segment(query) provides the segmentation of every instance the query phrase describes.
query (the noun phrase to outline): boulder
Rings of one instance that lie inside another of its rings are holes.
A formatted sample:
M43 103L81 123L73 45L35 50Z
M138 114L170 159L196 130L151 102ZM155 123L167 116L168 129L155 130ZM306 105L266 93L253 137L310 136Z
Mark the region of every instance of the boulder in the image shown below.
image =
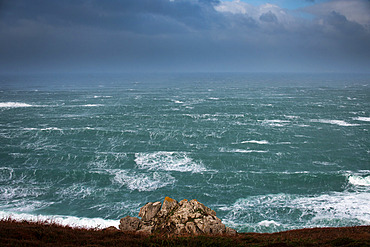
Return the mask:
M160 210L160 215L162 216L166 216L172 214L174 211L178 206L178 202L175 200L169 197L165 197L162 207Z
M225 226L220 219L216 216L216 212L194 199L194 200L189 201L185 199L179 202L166 196L163 203L157 202L149 202L140 209L139 216L141 220L135 217L125 216L127 217L121 219L121 223L119 227L122 230L128 230L140 232L146 234L150 234L154 232L158 232L178 235L185 234L191 234L195 235L202 234L224 234L235 235L236 231L233 229Z
M126 216L120 220L120 224L119 226L120 230L125 231L134 231L138 230L141 223L141 220L135 217Z
M153 202L155 203L150 202L148 203L140 209L139 216L140 217L142 218L142 221L149 221L158 213L161 208L161 202Z

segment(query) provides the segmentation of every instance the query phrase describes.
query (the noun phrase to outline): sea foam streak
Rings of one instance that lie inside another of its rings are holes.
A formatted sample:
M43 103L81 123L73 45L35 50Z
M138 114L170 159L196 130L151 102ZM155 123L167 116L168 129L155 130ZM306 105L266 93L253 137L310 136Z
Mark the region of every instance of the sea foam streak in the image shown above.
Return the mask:
M103 229L108 227L113 226L118 228L119 224L119 220L108 220L100 218L89 218L70 216L64 216L56 215L52 216L42 215L35 215L23 213L12 213L8 212L0 211L0 219L6 219L10 218L19 221L25 220L35 222L41 221L42 222L44 221L52 223L56 223L64 226L79 227L93 228L98 229Z
M265 150L256 150L246 149L248 150L242 149L234 149L220 148L219 150L220 152L233 153L265 153L269 152Z
M113 179L116 182L127 187L130 190L135 191L133 190L144 191L153 191L171 184L175 183L176 179L170 175L162 172L144 173L139 173L134 171L120 170L115 170L111 173L115 175Z
M311 122L316 122L330 124L341 126L346 126L344 127L351 126L359 126L359 124L354 124L348 123L342 120L335 120L319 119L312 119Z
M251 140L247 141L243 141L240 143L244 144L247 143L258 144L262 144L260 145L265 144L269 144L269 142L265 140L260 141L254 140Z
M161 152L147 153L135 153L135 161L139 169L156 170L170 171L189 172L197 173L202 172L207 170L202 163L196 163L189 157L187 153L183 152L171 152L159 151Z
M355 120L368 122L370 122L370 117L356 117L352 119Z
M262 124L269 125L273 127L282 127L288 124L289 123L291 122L287 120L262 120L262 123ZM259 120L257 121L261 121L261 120Z
M99 104L86 104L81 106L86 107L98 107L103 106L105 105Z
M18 102L0 102L0 108L11 108L26 107L31 107L34 106L29 104Z

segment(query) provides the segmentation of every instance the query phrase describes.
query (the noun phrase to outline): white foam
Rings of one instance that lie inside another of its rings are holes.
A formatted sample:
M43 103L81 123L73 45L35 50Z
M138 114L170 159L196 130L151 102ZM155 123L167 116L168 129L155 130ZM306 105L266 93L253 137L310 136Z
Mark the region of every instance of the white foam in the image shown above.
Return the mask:
M116 182L126 187L130 190L147 191L153 191L158 189L175 183L175 178L168 174L160 172L146 173L138 173L134 171L120 170L113 172L114 176L113 180Z
M265 153L269 152L265 150L254 150L246 149L248 150L242 149L230 149L220 148L220 152L235 153Z
M254 223L262 222L266 225L270 222L279 222L278 224L287 224L288 228L340 226L344 224L370 225L370 193L366 192L332 192L334 193L309 196L304 196L285 194L275 194L254 196L238 199L232 206L219 208L223 211L229 211L224 218L226 222L231 222L241 228L245 227L245 222L250 223L254 219L260 219Z
M77 197L81 199L86 198L86 197L91 195L92 193L96 191L96 188L87 187L83 185L74 183L76 184L74 184L65 189L57 191L56 194L57 194L63 197L63 198L68 197L76 198Z
M370 175L369 175L365 177L353 175L350 175L348 178L348 182L353 185L358 186L370 186Z
M86 107L98 107L103 106L105 105L99 104L86 104L81 106Z
M285 120L262 120L263 122L268 123L288 123L291 121Z
M14 102L0 102L0 108L10 108L25 107L31 107L34 105L26 104L28 103Z
M49 130L63 131L61 128L53 127L48 127L46 128L42 128L39 130L44 131L51 131Z
M296 119L301 118L299 116L289 115L283 115L287 118L292 119Z
M339 164L333 162L319 161L314 161L313 164L321 165L326 166L334 166Z
M94 98L111 98L114 96L103 96L95 95Z
M257 224L260 226L268 227L275 226L280 226L281 224L273 220L264 220L260 222Z
M356 117L352 119L355 120L368 122L370 122L370 117Z
M259 144L264 145L265 144L269 144L269 142L265 140L260 141L254 140L250 140L248 141L244 141L240 142L244 144L245 143Z
M335 120L319 119L312 119L311 122L318 122L327 124L331 124L341 126L346 126L344 127L351 126L359 126L359 124L354 124L348 123L342 120Z
M113 226L118 228L119 224L119 220L110 220L99 218L90 218L70 216L51 215L53 216L45 215L35 215L23 213L14 213L10 212L0 211L0 219L6 219L10 218L18 221L22 221L24 220L34 222L39 222L37 221L52 223L56 223L64 226L77 227L91 228L98 229L103 229L108 227Z
M10 185L0 186L0 197L1 199L12 200L15 198L37 197L44 194L44 191L40 188L28 186L20 186L22 185L16 186ZM15 180L13 178L13 182L19 182L23 180L23 178Z
M136 164L139 169L156 170L170 171L189 172L198 173L203 172L207 170L201 162L196 163L190 158L186 152L173 152L159 151L161 152L145 153L135 153L135 160Z
M262 124L266 124L274 127L283 127L287 125L287 124L291 122L287 120L280 120L276 119L278 120L259 120L257 121L262 121Z
M289 145L293 143L290 142L279 142L275 144L282 145Z
M185 102L177 100L173 100L174 103L179 104L183 104Z

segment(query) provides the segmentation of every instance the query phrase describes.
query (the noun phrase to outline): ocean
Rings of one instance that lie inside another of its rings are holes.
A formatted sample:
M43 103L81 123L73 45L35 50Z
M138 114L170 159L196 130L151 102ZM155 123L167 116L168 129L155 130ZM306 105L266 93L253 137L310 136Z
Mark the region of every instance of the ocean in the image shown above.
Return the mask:
M154 74L82 74L0 75L0 217L33 220L50 220L61 224L99 228L119 224L119 219L127 215L137 216L140 208L148 202L162 201L166 195L177 200L196 199L215 211L224 224L241 232L273 232L301 228L370 225L370 74L274 74L200 73Z

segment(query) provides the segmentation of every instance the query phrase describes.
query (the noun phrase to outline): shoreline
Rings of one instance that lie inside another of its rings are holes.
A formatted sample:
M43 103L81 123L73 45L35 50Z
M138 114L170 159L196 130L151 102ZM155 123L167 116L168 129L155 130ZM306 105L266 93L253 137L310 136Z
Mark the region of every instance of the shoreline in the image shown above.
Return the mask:
M234 246L338 246L370 246L370 226L337 227L319 228L306 228L273 233L238 233L234 236L220 235L179 235L161 235L157 234L147 235L134 232L122 231L110 228L100 229L90 229L78 227L63 226L56 223L44 222L17 221L12 219L2 219L0 222L0 241L3 246L82 246L86 245L95 246Z

